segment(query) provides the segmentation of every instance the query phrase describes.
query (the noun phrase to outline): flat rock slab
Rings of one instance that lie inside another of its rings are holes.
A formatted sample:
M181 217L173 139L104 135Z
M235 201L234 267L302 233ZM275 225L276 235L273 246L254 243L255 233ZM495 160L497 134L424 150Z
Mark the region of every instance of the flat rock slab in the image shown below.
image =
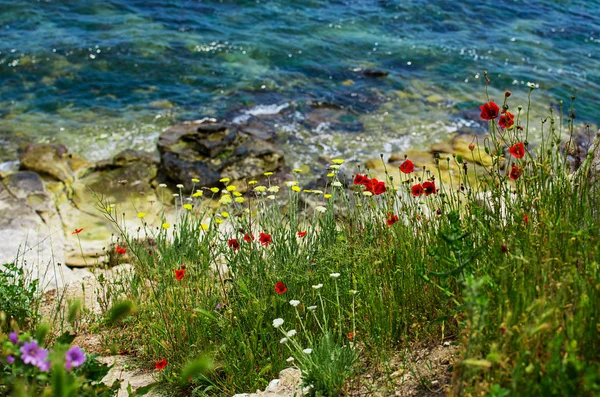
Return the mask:
M281 397L299 397L306 394L301 387L301 374L300 370L294 367L290 367L281 371L278 379L272 380L264 391L258 391L255 393L246 393L233 395L233 397L256 397L260 396Z
M156 379L153 372L131 368L128 364L127 356L108 356L106 357L99 357L98 360L105 364L113 366L106 376L102 380L102 382L109 385L113 384L117 380L121 382L121 387L117 394L117 397L126 397L130 395L127 390L130 385L133 392L139 388L148 386L156 382ZM145 395L150 397L161 396L157 392L151 391Z

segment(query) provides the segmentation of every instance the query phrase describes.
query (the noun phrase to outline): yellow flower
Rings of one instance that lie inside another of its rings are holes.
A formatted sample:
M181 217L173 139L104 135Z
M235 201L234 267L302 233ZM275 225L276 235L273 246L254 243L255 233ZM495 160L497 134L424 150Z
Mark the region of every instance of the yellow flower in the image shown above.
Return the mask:
M264 176L268 176L267 177L272 175L275 173L271 172L266 172L265 171Z
M233 192L233 195L236 197L241 197L242 195L241 193L237 192Z
M230 186L227 186L226 190L232 192L236 190L236 186L232 185L228 185Z
M270 192L275 193L279 192L280 189L279 186L272 186L267 189Z
M315 210L322 213L326 212L326 208L322 206L318 206L314 208L316 209Z
M331 165L328 167L332 170L339 170L340 166L338 165Z
M162 226L163 229L169 229L171 225L168 223L163 223Z
M332 181L332 186L337 187L342 187L342 183L338 181L334 181L333 183Z
M262 186L257 186L253 189L257 192L265 192L267 190L266 186L264 186L260 185Z
M372 196L373 194L371 192L367 191L363 191L363 195L368 196Z
M335 175L335 174L331 172L327 174L327 177L334 177Z
M305 189L304 192L307 193L311 193L312 191L313 190L309 190Z
M224 218L228 218L230 216L229 213L224 211L224 212L221 213L221 216Z
M292 186L292 188L291 189L296 192L300 192L301 190L302 189L298 186Z
M233 200L237 203L242 203L246 200L242 197L238 197Z
M221 190L219 188L215 187L209 189L212 191L210 192L217 193Z
M292 172L298 173L302 173L302 169L298 168L296 168L292 170L294 171Z
M332 195L330 194L325 194L324 197L326 199L328 199L332 197Z
M200 225L200 229L205 231L209 229L209 225L205 223L203 223Z
M255 180L251 180L247 183L250 185L254 185L258 183L259 182Z
M296 185L299 183L296 181L287 181L285 182L286 186L291 187Z
M193 178L190 180L194 183L199 183L200 182L199 179L195 178Z
M319 190L312 190L312 193L318 195L323 194L323 191Z
M224 183L228 183L230 180L230 178L224 177L226 178L221 178L219 181L219 182Z
M183 207L186 210L191 211L192 209L192 204L184 204Z
M216 224L221 224L225 221L224 220L220 218L216 218L215 221Z
M219 204L223 205L227 205L232 203L232 200L230 195L223 195L219 201Z
M344 163L345 161L346 160L342 159L337 158L339 159L334 159L331 161L335 164L340 165Z
M203 192L200 190L196 191L192 196L193 197L201 197L203 196Z
M143 219L147 214L144 212L139 212L137 215L137 216L139 219Z
M275 198L275 195L270 195L266 197L271 200L275 200L276 196Z

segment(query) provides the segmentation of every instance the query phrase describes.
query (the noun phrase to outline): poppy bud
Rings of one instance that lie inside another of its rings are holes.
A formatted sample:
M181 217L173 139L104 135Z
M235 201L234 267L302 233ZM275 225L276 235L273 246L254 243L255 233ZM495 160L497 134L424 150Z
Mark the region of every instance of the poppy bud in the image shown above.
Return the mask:
M507 98L511 96L511 92L508 90L506 90L505 93L505 97Z
M508 250L508 249L505 243L504 243L501 245L501 249L502 253L506 253Z
M469 150L472 151L475 149L475 145L472 141L468 146Z

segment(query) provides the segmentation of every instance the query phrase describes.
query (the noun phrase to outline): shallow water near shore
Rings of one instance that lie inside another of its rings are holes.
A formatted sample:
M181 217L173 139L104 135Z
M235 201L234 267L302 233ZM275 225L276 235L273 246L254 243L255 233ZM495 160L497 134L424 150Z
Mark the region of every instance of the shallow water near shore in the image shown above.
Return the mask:
M322 155L361 159L411 148L425 148L454 131L479 132L484 128L477 121L477 106L485 99L483 69L489 69L493 96L500 103L504 88L514 91L513 106L526 104L527 82L540 84L533 97L536 116L575 93L578 119L596 124L600 117L600 52L600 0L534 1L525 4L506 0L489 3L470 0L461 2L415 0L404 2L366 0L362 1L161 1L120 0L87 2L0 0L0 153L0 162L15 160L18 145L29 141L65 143L72 151L96 161L128 148L154 150L156 138L164 128L180 120L213 117L239 121L258 116L282 134L289 164L297 167ZM388 70L389 76L374 78L363 74L369 68Z

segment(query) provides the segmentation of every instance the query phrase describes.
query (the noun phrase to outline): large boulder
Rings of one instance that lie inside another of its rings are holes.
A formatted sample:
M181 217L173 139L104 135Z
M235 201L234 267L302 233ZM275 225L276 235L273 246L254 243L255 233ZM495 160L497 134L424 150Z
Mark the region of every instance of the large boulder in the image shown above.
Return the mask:
M190 189L192 185L192 178L198 178L203 186L213 186L218 185L221 178L227 177L233 180L238 180L257 177L268 171L276 172L282 169L284 165L284 154L272 142L276 141L276 134L258 123L250 123L239 125L202 120L203 121L189 121L178 124L165 131L159 138L158 147L161 157L161 166L163 174L169 179L177 183L181 183Z
M54 178L63 182L72 182L74 178L73 172L68 163L68 150L64 145L58 144L27 144L19 154L21 169L26 170L33 171L40 174Z

